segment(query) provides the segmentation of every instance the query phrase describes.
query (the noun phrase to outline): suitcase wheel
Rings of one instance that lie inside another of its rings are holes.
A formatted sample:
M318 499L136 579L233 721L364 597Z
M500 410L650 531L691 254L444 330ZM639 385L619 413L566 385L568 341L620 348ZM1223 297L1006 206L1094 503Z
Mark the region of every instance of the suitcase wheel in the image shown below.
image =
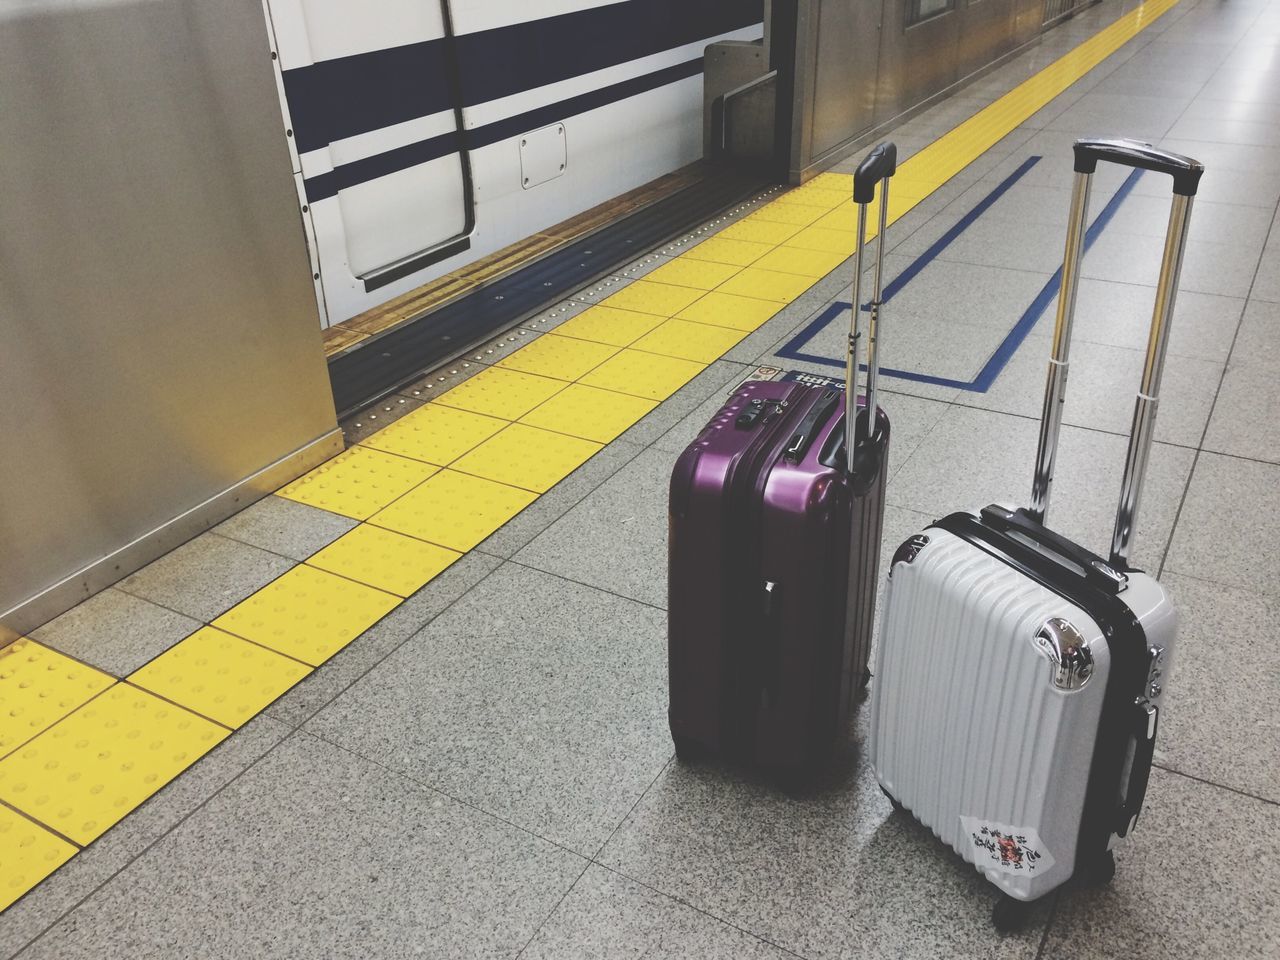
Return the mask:
M673 735L673 740L677 757L682 763L695 763L704 761L710 757L711 750L699 742L686 737Z
M1022 901L1003 894L993 909L992 922L996 929L1002 933L1014 933L1022 930L1025 926L1033 905L1031 902Z
M1116 869L1114 854L1111 850L1106 850L1101 856L1085 864L1080 872L1081 879L1084 884L1091 887L1100 887L1109 884L1114 877Z
M904 811L903 805L895 798L881 785L880 790L889 801L894 811L900 813Z

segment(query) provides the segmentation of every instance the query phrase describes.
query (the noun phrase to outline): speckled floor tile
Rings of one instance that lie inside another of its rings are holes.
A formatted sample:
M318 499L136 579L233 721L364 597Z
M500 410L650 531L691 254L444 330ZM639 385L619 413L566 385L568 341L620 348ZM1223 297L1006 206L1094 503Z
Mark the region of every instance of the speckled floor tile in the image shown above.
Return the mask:
M1155 287L1094 279L1082 278L1078 290L1072 343L1094 343L1134 350L1146 350L1155 295ZM1169 334L1168 355L1218 362L1226 362L1246 302L1242 299L1180 290L1176 300L1174 319ZM1051 334L1058 303L1056 296L1045 310L1045 318L1037 327L1037 333L1047 340ZM1047 359L1048 345L1041 352Z
M1118 960L1140 957L1144 960L1213 960L1224 957L1242 960L1263 960L1280 954L1280 900L1273 895L1280 882L1280 807L1156 769L1152 774L1144 809L1132 838L1116 852L1117 874L1108 888L1064 894L1051 926L1042 957L1046 960Z
M121 581L117 586L121 591L146 599L204 622L210 621L294 566L293 562L280 556L210 532L201 535Z
M355 526L357 522L349 518L275 495L266 497L215 527L215 533L301 562Z
M994 502L1020 507L1028 502L1039 427L1038 420L953 405L891 481L885 498L891 504L938 516L960 509L973 510ZM1049 527L1098 553L1109 551L1127 440L1123 437L1064 425L1056 465L1056 477L1049 510ZM1157 567L1176 515L1194 455L1190 449L1157 443L1153 448L1141 505L1133 560L1140 566Z
M391 773L373 763L304 735L295 734L41 937L23 956L67 960L113 956L197 956L210 960L251 956L353 958L412 955L457 958L512 956L521 948L584 868L583 859Z
M667 509L670 474L677 452L654 448L641 453L515 555L516 561L665 609L666 605L667 533Z
M590 856L597 850L673 753L667 728L665 617L661 611L510 563L501 568L321 712L303 728L542 836Z
M644 448L640 445L624 440L615 440L519 513L476 547L478 551L500 557L509 558L526 545L577 503L637 456Z
M1081 341L1071 345L1069 378L1062 423L1126 435L1131 428L1135 396L1141 381L1145 352ZM1185 356L1168 356L1165 363L1160 392L1156 432L1156 441L1197 448L1208 420L1224 364ZM1048 337L1025 343L985 393L967 393L956 401L969 406L1037 418L1041 415L1050 348Z
M1200 453L1165 563L1165 570L1274 596L1280 596L1280 555L1275 548L1280 539L1280 465L1240 459L1207 452Z
M995 889L908 816L892 814L867 764L846 756L824 789L796 797L713 766L671 763L598 857L603 864L807 958L884 957L909 958L1035 957L1049 907L1039 906L1024 934L1001 937L989 925Z
M346 689L494 570L500 562L497 558L472 550L376 624L367 630L268 707L265 713L292 727L299 726Z
M32 633L33 639L118 677L127 675L199 628L201 622L113 588L97 594Z
M0 958L8 960L148 849L151 845L284 738L290 728L264 716L258 716L212 750L119 823L8 909L0 913Z
M1156 762L1162 766L1280 803L1280 724L1273 708L1275 691L1280 688L1280 652L1275 645L1256 642L1270 631L1280 615L1280 599L1168 572L1160 579L1171 595L1179 617L1177 647L1157 744Z
M595 864L589 868L522 953L522 960L611 960L618 957L642 957L648 960L738 960L784 960L789 954L711 916Z

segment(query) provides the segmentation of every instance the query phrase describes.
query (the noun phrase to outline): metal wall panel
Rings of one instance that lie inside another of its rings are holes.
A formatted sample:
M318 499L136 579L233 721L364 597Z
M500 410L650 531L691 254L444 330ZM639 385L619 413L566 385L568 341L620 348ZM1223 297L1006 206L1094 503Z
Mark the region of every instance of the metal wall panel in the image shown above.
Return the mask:
M907 24L912 0L885 0L880 55L880 84L877 92L876 121L881 124L948 87L958 79L957 50L961 18L956 7L922 22Z
M35 0L0 6L0 180L0 376L6 407L0 429L5 468L0 477L0 621L10 632L27 630L340 448L319 335L316 304L259 0L151 0L131 3Z
M956 54L957 62L957 78L962 79L981 69L1013 48L1013 0L958 0L958 11L960 22Z
M814 98L811 154L819 157L872 125L878 69L880 17L881 12L879 3L820 0L816 28L816 61L814 65Z

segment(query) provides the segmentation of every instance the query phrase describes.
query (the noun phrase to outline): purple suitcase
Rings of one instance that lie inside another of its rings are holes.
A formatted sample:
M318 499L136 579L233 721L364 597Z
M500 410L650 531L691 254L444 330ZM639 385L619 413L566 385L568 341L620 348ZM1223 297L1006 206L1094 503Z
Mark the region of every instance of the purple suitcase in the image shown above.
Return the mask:
M670 727L679 757L725 756L789 776L810 774L822 765L845 734L851 702L867 678L878 569L890 424L874 401L878 368L876 340L881 294L882 247L879 243L869 330L867 397L858 399L853 457L849 457L844 442L849 403L845 391L786 382L753 381L741 386L676 462L669 491L669 621ZM884 237L888 183L896 164L893 144L882 144L858 167L853 194L859 208L853 303L859 302L867 208L880 182L880 237ZM853 310L845 382L856 385L860 311ZM868 430L867 409L877 410L873 432Z

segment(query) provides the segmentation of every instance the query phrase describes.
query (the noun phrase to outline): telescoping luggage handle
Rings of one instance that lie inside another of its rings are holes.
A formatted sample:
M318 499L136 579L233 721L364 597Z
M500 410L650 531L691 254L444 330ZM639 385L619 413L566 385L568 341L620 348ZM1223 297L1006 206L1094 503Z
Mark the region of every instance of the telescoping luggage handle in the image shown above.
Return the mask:
M882 304L882 279L884 255L884 240L887 224L889 182L896 171L896 145L886 141L876 146L860 163L854 174L853 199L858 206L851 320L846 361L845 419L846 427L846 469L851 476L854 472L857 414L857 377L859 358L861 287L868 207L874 198L877 182L880 186L880 199L873 295L869 305L868 340L868 369L866 393L867 425L868 439L874 432L877 407L879 315Z
M1025 513L1043 525L1048 508L1067 380L1068 358L1088 210L1092 175L1100 160L1171 175L1173 179L1173 197L1140 388L1136 400L1109 560L1119 572L1127 569L1141 491L1153 437L1160 384L1194 196L1204 167L1197 161L1132 140L1081 139L1074 144L1075 173L1057 314L1050 357L1030 506Z

